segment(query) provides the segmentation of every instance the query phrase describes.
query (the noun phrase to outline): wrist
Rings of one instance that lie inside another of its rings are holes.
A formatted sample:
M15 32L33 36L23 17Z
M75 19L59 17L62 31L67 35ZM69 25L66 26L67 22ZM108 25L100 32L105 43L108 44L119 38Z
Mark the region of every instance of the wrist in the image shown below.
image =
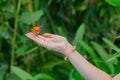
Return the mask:
M68 44L65 49L64 54L65 55L65 59L66 61L69 56L70 55L76 51L76 47L71 45L72 44Z
M74 47L69 43L67 43L64 48L63 53L64 55L68 55L66 54L69 53L71 48Z

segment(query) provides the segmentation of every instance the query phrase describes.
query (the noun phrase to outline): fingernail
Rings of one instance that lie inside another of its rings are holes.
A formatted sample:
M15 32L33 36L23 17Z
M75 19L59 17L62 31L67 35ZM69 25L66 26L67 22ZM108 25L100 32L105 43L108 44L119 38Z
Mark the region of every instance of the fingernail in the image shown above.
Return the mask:
M32 36L30 35L32 34L28 33L24 35L27 36L29 38Z
M28 37L29 35L29 34L28 32L27 34L24 35Z

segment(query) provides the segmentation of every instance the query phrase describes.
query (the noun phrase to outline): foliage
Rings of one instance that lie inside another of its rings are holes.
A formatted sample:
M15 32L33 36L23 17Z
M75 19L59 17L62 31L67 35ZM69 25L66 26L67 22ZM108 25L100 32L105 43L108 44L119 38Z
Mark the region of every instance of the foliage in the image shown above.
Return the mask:
M120 6L120 1L118 0L105 0L112 5L116 6Z
M64 61L63 58L64 56L57 52L51 51L49 51L42 47L37 45L32 41L25 36L26 33L29 32L31 27L37 25L41 23L45 26L42 28L41 35L46 32L55 33L53 34L58 34L67 38L69 42L76 46L78 52L90 62L97 67L101 69L106 72L112 76L114 76L118 73L120 72L120 60L119 62L120 56L120 35L119 37L120 29L120 8L114 6L118 6L120 5L117 1L119 0L105 0L107 1L99 0L79 0L81 1L73 0L0 0L0 80L24 80L28 79L35 80L84 80L83 78L70 63L69 61ZM113 5L109 5L108 3L112 4Z

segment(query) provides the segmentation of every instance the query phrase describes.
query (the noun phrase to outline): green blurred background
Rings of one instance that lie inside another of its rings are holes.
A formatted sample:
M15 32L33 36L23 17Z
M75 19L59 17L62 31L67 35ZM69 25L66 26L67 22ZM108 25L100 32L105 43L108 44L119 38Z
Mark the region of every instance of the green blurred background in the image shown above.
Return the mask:
M0 80L84 80L84 79L76 70L69 61L64 61L64 56L58 52L50 51L40 46L39 46L31 40L26 37L25 34L29 32L30 32L31 27L32 27L39 24L43 24L44 26L41 31L41 35L47 32L60 35L66 37L71 44L75 45L77 49L83 57L84 57L90 62L97 67L112 76L114 76L120 72L120 31L120 1L116 0L105 0L107 1L101 0L0 0Z

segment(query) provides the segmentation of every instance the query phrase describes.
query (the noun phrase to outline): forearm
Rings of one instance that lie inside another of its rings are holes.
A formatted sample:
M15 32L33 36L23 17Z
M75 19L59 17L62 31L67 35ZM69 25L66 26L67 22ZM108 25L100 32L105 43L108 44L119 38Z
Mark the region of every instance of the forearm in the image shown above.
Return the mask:
M74 51L74 52L69 54L68 58L70 61L79 72L85 79L86 80L112 80L112 78L106 73L97 68L91 64L84 58L76 51Z
M116 75L113 79L114 80L120 80L120 73Z

